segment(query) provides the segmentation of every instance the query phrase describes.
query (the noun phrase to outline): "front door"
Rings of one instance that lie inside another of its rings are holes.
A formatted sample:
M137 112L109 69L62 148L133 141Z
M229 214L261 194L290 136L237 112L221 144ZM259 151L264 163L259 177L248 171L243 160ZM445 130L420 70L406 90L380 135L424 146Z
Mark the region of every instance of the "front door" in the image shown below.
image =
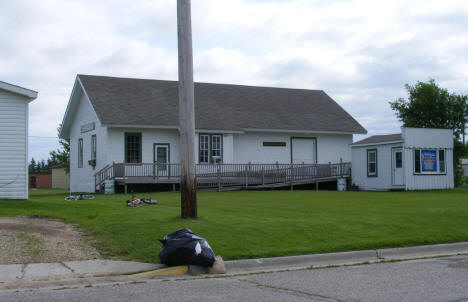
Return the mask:
M392 177L393 185L403 185L403 167L402 148L392 148Z
M169 159L169 144L154 144L154 163L156 163L157 169L159 173L159 175L165 175L165 171L169 170L168 169Z

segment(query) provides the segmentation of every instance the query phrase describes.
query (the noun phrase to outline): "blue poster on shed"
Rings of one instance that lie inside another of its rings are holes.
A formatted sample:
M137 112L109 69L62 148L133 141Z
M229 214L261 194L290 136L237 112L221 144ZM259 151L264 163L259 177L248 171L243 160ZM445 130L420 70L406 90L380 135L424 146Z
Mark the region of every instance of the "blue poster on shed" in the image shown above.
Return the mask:
M436 172L437 170L436 150L421 150L421 156L422 172Z

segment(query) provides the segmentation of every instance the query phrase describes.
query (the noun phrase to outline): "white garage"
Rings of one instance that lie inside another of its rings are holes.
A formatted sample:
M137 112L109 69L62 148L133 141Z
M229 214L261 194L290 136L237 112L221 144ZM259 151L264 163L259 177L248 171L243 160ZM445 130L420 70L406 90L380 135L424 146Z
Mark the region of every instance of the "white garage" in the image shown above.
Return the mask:
M0 199L28 199L28 114L29 102L37 98L38 92L0 81L0 181Z

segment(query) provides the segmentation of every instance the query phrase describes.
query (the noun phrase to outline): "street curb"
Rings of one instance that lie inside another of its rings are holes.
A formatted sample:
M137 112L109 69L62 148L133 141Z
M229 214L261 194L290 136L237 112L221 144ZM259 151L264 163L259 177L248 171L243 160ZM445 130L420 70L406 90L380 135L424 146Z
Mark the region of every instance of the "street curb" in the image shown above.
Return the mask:
M341 252L265 258L240 260L224 261L227 272L225 275L238 275L256 273L306 269L360 264L369 263L379 263L393 261L398 261L411 260L468 254L468 242L460 242L456 243L404 247ZM72 280L80 280L80 278L110 278L147 279L166 276L172 276L189 275L198 276L207 274L207 268L194 265L186 266L163 267L145 271L138 271L123 273L106 273L100 274L97 272L90 274L82 274L75 272L69 274L48 276L49 281L55 281L67 279ZM10 282L17 283L19 287L22 282L47 282L48 280L40 278L33 280L26 280L18 276L24 274L20 271L22 266L18 265L0 265L0 268L6 268L2 272L9 277L8 280L2 280L0 289L8 287Z
M225 261L227 274L242 274L260 272L267 272L285 270L292 270L333 266L349 265L367 263L374 263L417 259L468 254L468 242L461 242L457 243L429 245L406 247L378 249L330 253L266 258Z
M187 266L173 266L175 267L171 267L154 270L136 274L130 275L137 278L150 278L162 276L184 275L189 273L189 267Z

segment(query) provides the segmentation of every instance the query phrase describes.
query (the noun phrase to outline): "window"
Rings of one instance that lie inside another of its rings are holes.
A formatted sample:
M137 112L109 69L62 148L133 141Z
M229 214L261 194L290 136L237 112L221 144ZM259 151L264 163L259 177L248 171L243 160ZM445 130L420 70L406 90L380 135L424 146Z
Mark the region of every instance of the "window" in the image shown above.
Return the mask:
M199 163L213 163L222 161L222 157L223 149L222 144L223 142L221 134L199 134Z
M416 149L418 150L414 150L414 172L416 173L420 173L421 171L420 153L420 150Z
M209 135L200 135L199 148L199 162L202 163L209 163Z
M97 144L96 135L92 135L91 138L91 160L96 160L97 154Z
M158 170L161 171L165 171L167 170L167 166L169 159L169 145L164 145L158 146L157 143L155 147L156 149L155 153L156 159L157 164L158 162Z
M414 149L414 173L419 174L436 174L445 173L446 169L445 164L445 150L441 149Z
M395 168L402 168L402 152L400 151L396 151L395 154Z
M370 177L377 177L377 149L369 149L371 150L367 150L367 176Z
M141 163L142 145L141 133L125 133L125 162L128 163Z
M78 141L78 168L82 168L83 166L83 140L81 137Z
M445 173L445 150L439 150L439 172L441 173Z
M211 138L211 148L212 162L217 162L221 160L222 154L222 148L221 143L222 145L222 139L221 135L212 135Z

